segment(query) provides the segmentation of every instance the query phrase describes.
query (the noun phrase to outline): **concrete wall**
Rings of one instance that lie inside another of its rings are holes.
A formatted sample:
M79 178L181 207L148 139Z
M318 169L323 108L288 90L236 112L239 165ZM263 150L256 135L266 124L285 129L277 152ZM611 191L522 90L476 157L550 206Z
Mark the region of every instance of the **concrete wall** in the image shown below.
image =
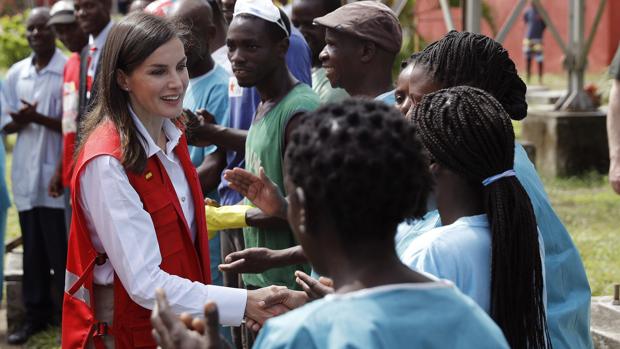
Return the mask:
M598 72L605 70L613 57L620 39L620 1L614 0L608 0L589 55L589 71ZM438 0L417 0L415 11L418 15L419 31L424 39L431 42L440 38L446 31ZM556 27L566 42L568 30L569 0L541 0ZM504 44L517 64L519 71L524 71L525 65L522 53L522 40L525 29L521 15L505 40ZM563 54L549 31L546 29L544 39L546 71L557 73L563 72L562 66ZM494 20L499 30L510 14L517 1L513 0L484 0L491 6ZM586 38L590 31L599 0L586 0ZM453 9L452 14L457 29L461 30L461 14L459 9ZM483 31L485 35L493 36L489 26L483 21Z

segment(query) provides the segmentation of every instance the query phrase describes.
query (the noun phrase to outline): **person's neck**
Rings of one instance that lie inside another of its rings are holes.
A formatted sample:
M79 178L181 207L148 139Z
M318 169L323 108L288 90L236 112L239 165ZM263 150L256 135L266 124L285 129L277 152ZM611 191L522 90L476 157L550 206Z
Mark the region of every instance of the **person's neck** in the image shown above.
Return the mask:
M364 96L374 98L393 89L394 88L392 79L391 72L387 71L378 70L370 66L369 69L364 72L359 74L360 80L354 82L345 88L346 92L355 97Z
M100 28L95 32L91 33L91 34L94 40L96 38L104 31L104 29L107 27L111 20L109 18L105 25Z
M274 70L273 74L272 74L256 85L256 87L260 95L261 101L263 103L280 99L287 94L288 94L295 84L295 80L284 63L280 67Z
M163 134L163 126L164 118L160 117L150 116L140 116L141 113L134 108L133 110L140 121L153 141L165 152L165 148L166 140Z
M444 197L447 195L437 195L437 205L439 214L441 219L442 225L450 225L460 218L465 217L478 215L484 213L482 196L481 190L472 188L470 185L457 185L447 191L442 191L450 193L449 197Z
M55 48L48 52L44 52L36 54L35 55L33 60L34 64L36 70L39 71L43 69L49 64L55 53Z
M427 282L431 280L422 275L413 271L401 262L397 256L392 242L383 246L373 246L373 248L365 251L356 251L354 256L343 256L337 262L333 261L330 265L329 276L333 279L335 288L337 293L346 293L363 289L393 284Z
M197 63L192 65L191 69L188 70L189 76L192 79L203 75L206 74L212 70L214 66L214 62L211 56L212 55L207 55L207 57L198 61Z

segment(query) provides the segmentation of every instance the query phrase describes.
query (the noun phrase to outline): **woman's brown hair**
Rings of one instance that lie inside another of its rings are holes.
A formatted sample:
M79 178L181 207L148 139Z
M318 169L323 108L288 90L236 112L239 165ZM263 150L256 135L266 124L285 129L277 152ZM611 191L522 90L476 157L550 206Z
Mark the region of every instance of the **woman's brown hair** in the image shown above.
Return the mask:
M98 75L93 88L98 90L92 111L87 114L80 128L80 141L76 153L78 154L91 133L98 126L105 120L110 120L119 132L121 144L122 164L127 171L140 173L144 171L148 159L140 140L143 136L137 131L129 110L129 94L118 85L116 77L118 69L129 75L158 48L174 38L182 38L183 34L178 25L163 18L143 13L133 13L123 19L111 29L101 54Z

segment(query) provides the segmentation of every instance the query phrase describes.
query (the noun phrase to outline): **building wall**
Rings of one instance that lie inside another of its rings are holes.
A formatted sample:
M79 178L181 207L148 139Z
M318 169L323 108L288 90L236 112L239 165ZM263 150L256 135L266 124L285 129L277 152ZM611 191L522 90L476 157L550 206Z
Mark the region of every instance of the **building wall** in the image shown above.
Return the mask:
M599 72L607 68L617 48L620 37L620 1L614 0L608 0L588 57L588 71ZM446 31L438 0L417 0L416 9L419 32L426 41L430 42L440 39ZM568 37L569 9L569 0L542 0L543 5L547 11L565 43ZM521 14L518 20L509 33L505 40L504 45L509 51L511 56L515 61L520 72L525 69L525 62L522 51L522 43L525 27ZM547 72L559 73L563 72L563 53L548 29L546 29L543 40L545 53L545 68ZM492 7L491 11L498 30L508 18L517 0L484 0ZM586 21L585 39L589 35L598 5L598 0L587 0L585 17ZM461 14L459 9L452 9L452 15L457 29L461 30ZM483 21L482 30L485 35L493 36L488 24Z

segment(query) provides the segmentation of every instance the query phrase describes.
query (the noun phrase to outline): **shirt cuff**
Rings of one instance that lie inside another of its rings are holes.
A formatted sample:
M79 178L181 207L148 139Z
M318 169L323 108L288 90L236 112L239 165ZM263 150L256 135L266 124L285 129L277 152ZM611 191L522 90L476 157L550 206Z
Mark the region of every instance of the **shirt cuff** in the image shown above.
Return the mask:
M239 326L242 322L245 311L247 299L247 290L243 289L234 288L211 285L207 285L208 297L208 301L212 301L216 303L219 313L220 324L224 326Z

